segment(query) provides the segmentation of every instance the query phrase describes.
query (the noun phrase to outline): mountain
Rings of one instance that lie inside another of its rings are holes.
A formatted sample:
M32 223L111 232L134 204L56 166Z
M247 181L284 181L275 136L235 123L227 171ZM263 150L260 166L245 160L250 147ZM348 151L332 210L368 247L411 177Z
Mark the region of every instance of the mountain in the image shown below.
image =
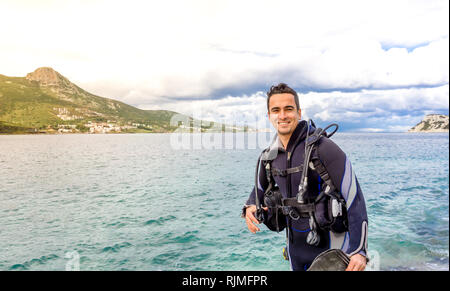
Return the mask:
M116 100L97 96L86 91L71 82L65 77L51 68L47 67L41 67L23 77L8 77L0 74L0 133L19 133L38 132L42 133L67 132L172 132L179 127L170 124L171 118L176 115L177 120L182 120L185 128L200 131L213 127L222 128L221 124L200 121L172 111L162 110L142 110Z
M449 116L445 115L435 114L428 114L430 115L426 115L424 119L408 131L409 132L449 132Z

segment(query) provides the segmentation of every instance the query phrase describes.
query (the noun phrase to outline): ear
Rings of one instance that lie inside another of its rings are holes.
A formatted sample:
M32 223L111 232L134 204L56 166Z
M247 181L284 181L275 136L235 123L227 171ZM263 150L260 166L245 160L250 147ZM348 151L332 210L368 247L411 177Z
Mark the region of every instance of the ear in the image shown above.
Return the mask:
M299 116L299 120L301 120L301 110L299 107L298 112Z

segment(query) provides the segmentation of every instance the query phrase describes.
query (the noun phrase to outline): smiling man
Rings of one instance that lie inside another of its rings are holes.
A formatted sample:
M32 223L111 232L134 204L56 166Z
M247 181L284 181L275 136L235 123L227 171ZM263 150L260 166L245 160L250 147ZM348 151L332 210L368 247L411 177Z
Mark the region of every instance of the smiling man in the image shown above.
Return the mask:
M255 187L242 210L248 228L253 234L260 230L257 225L263 222L271 230L278 231L286 229L287 244L285 258L290 261L291 270L306 270L319 254L330 249L340 249L351 258L346 270L364 270L366 265L368 220L363 194L350 163L345 154L338 146L325 136L319 138L311 159L314 163L307 175L307 189L302 196L305 201L298 200L299 187L305 162L305 139L320 131L301 119L301 111L297 93L283 82L271 87L268 93L267 104L269 120L277 131L277 135L270 147L263 151L258 161ZM263 201L261 217L258 216L257 201Z
M290 138L292 134L297 126L301 116L301 110L298 103L298 96L296 97L291 93L280 93L276 94L272 93L268 98L268 116L273 126L277 129L277 133L283 145L287 145ZM284 91L290 91L287 86Z

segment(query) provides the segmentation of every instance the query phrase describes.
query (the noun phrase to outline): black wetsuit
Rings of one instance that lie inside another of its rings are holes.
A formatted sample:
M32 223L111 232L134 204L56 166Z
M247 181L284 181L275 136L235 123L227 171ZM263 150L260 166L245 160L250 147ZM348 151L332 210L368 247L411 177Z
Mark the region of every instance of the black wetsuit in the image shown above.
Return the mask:
M323 136L318 143L317 154L328 172L334 185L341 194L345 200L348 214L348 232L340 233L334 233L330 231L320 231L321 241L318 246L307 245L306 238L310 230L308 218L292 219L288 216L282 216L278 219L286 219L288 240L288 253L292 270L306 270L318 254L330 248L341 249L350 256L357 253L366 255L367 249L367 239L368 221L364 198L360 187L351 165L344 152L332 141ZM304 141L307 134L307 121L300 121L290 138L286 151L282 146L277 137L270 147L270 153L275 156L271 163L271 168L282 170L295 167L303 164L305 147ZM284 198L296 197L301 176L301 171L290 174L272 176L279 188ZM320 177L315 171L309 170L308 175L308 188L307 197L316 197L320 192ZM258 186L258 200L263 201L264 192L268 185L265 167L260 163ZM253 190L245 205L255 205L255 190ZM269 211L267 221L274 214ZM316 128L310 128L310 135Z

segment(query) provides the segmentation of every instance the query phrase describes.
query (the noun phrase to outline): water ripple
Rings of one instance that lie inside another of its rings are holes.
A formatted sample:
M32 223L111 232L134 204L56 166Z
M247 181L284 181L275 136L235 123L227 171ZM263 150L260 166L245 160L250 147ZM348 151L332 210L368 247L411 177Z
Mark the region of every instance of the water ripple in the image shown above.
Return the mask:
M144 225L162 225L166 222L168 221L175 220L176 218L175 216L169 215L164 217L160 217L157 219L151 219L145 222Z
M242 206L252 189L254 166L260 150L173 150L170 146L170 135L164 134L136 135L0 136L1 149L0 154L0 212L2 219L0 250L5 250L0 259L0 270L63 270L66 264L65 253L76 250L80 255L81 270L263 270L289 270L289 263L282 259L281 250L285 243L285 234L270 232L264 225L256 236L248 232L244 220L239 217ZM449 217L449 142L448 135L364 134L337 133L333 139L346 153L351 160L365 197L369 218L369 249L381 253L381 269L448 269Z
M123 243L112 245L114 246L108 246L102 249L101 253L116 253L120 251L121 249L131 247L132 245L132 244L127 242L123 242Z
M43 257L33 259L20 264L15 264L8 269L10 270L29 270L34 266L39 265L43 265L52 260L59 258L60 257L54 254L51 254L47 256L41 256Z

